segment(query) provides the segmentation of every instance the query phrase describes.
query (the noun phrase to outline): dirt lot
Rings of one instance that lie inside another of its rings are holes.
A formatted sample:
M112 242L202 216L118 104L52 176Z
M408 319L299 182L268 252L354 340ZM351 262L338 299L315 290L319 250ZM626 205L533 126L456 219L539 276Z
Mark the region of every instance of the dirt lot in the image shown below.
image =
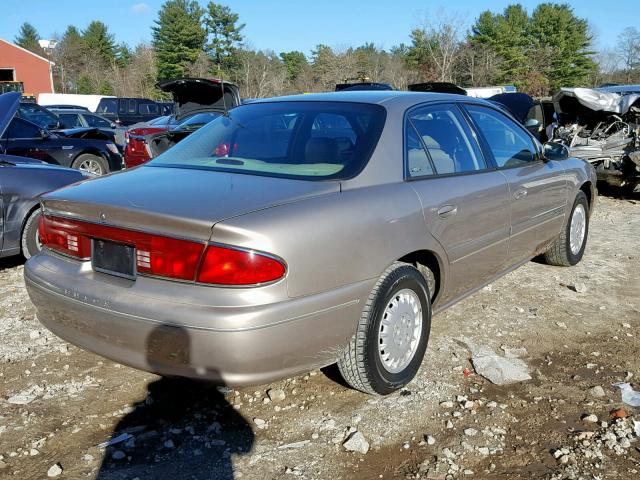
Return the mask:
M39 479L55 475L59 478L137 479L263 479L300 477L310 479L443 478L640 478L640 446L632 419L640 420L640 408L625 407L615 383L626 379L640 391L640 195L631 200L601 197L593 219L584 261L575 268L554 268L533 261L434 318L431 339L421 373L404 391L384 398L364 396L339 384L332 369L238 392L184 381L163 379L107 361L60 341L38 324L24 288L20 260L0 260L0 478ZM522 357L533 379L504 386L494 385L473 370L468 343L487 347L501 355ZM347 451L342 444L350 435L354 448L366 450L363 439L370 445L367 454ZM623 406L630 418L613 420L610 412ZM102 441L124 439L104 449L98 446Z

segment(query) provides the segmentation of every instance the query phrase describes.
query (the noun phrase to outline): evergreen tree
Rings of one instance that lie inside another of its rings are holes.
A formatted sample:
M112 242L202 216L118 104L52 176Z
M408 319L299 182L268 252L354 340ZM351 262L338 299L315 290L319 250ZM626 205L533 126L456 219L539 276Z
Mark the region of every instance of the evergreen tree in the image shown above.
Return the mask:
M46 56L44 50L40 47L39 42L39 35L36 29L32 25L26 22L21 25L18 35L15 38L15 44L19 46L35 53L42 56Z
M591 57L594 52L590 49L592 38L589 34L587 21L576 17L571 7L565 4L561 5L546 3L538 6L532 14L530 29L532 43L537 51L546 51L544 58L543 74L549 79L549 85L553 91L566 86L585 86L588 76L594 71L596 66Z
M297 51L293 51L289 52L283 52L279 55L284 64L287 71L287 76L290 81L294 81L303 73L304 69L308 64L306 57L303 52Z
M108 28L103 22L97 21L92 21L89 25L83 32L82 36L87 54L94 58L99 58L107 65L112 63L116 57L116 46L113 34L109 33Z
M168 0L161 7L158 18L153 29L153 45L156 52L159 79L167 79L185 76L188 69L198 58L200 53L204 48L206 40L206 32L202 25L203 11L195 0Z
M239 19L239 15L232 12L228 6L217 4L212 1L207 4L207 10L205 18L205 23L208 34L211 38L207 46L207 50L210 54L215 64L220 66L239 48L243 40L243 36L241 32L246 24L238 24Z

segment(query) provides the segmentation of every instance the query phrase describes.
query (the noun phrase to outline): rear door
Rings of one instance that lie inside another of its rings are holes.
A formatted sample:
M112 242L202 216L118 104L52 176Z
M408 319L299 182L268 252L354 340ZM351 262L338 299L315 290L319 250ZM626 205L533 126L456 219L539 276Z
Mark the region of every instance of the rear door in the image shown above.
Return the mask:
M484 157L477 141L475 132L470 128L464 115L456 104L438 104L415 108L408 113L405 125L405 176L421 198L428 232L437 239L447 253L450 273L444 292L444 301L453 299L476 287L483 285L506 268L509 236L509 196L507 183L504 176L495 170Z
M509 254L509 263L516 264L528 259L539 253L553 239L560 233L564 220L567 192L567 184L564 169L560 162L542 160L537 145L528 132L513 120L499 111L487 106L467 104L465 107L480 133L485 149L492 157L500 173L505 176L509 186L510 200L511 232Z

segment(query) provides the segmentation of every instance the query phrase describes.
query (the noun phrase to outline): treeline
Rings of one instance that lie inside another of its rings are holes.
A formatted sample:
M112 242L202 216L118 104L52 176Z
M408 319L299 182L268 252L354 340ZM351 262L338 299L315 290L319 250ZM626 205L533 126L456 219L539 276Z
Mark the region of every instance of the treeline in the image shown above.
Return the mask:
M510 5L502 12L484 11L467 30L465 19L441 13L430 17L411 31L410 44L401 44L387 51L379 48L373 43L339 50L323 44L318 44L308 57L301 51L277 52L250 48L245 42L240 17L227 6L210 2L203 8L195 0L168 0L162 5L152 31L152 42L131 48L127 44L117 42L104 23L94 20L83 30L70 25L50 52L44 52L38 44L38 33L31 25L24 23L15 43L54 60L56 89L60 92L112 94L123 96L157 97L156 81L180 76L219 77L238 83L245 98L264 97L293 93L332 90L338 82L369 79L403 88L416 81L448 81L464 86L514 84L521 90L537 96L549 95L562 86L595 86L609 82L640 83L640 31L630 26L619 35L615 51L595 52L594 39L587 20L577 17L568 4L543 3L530 13L520 4Z

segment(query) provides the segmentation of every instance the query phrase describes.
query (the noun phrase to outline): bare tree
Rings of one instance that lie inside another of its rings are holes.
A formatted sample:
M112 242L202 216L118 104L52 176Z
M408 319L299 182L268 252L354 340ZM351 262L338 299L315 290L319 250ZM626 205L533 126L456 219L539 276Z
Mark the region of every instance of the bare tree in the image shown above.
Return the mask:
M634 72L640 68L640 30L634 27L628 27L620 33L618 37L618 43L617 48L618 54L622 60L623 66L627 74L627 82L631 82Z
M447 15L441 10L434 16L426 15L420 26L412 31L413 50L415 61L422 64L424 70L432 69L435 80L453 82L454 68L461 53L460 46L462 33L464 29L464 20L459 14ZM426 63L428 68L424 68Z

